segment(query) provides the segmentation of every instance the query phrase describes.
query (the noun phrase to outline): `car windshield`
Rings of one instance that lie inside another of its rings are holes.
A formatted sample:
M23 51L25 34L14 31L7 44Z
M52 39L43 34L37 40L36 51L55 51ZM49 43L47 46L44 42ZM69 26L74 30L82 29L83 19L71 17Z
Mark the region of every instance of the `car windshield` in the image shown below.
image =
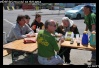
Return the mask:
M84 6L80 5L78 6L77 6L71 9L74 10L79 10Z

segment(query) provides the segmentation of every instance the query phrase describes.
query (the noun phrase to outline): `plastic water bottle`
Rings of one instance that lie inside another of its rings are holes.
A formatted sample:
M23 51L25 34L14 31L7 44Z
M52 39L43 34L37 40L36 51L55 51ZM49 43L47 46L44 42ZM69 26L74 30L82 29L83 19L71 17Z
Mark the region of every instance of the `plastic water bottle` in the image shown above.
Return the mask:
M84 46L88 45L88 35L87 31L84 31L82 38L82 45L84 45Z
M96 32L94 31L92 31L90 38L90 45L94 47L96 47Z
M37 33L38 33L40 29L39 29L37 25L36 32Z

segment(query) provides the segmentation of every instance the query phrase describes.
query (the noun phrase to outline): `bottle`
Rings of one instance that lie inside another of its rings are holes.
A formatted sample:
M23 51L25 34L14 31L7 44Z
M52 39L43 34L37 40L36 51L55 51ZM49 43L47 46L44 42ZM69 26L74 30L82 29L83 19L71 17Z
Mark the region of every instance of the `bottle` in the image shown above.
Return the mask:
M82 38L82 45L87 46L88 44L88 35L87 31L84 31Z
M96 47L96 32L94 31L92 31L90 38L90 46L95 47Z
M37 25L36 32L37 33L38 33L40 29L39 29Z

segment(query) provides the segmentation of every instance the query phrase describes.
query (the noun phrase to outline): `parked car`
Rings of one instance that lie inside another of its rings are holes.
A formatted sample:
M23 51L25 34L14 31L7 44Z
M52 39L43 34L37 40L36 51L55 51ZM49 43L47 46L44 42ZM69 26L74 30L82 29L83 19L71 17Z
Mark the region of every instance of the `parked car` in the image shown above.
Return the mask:
M66 16L72 19L75 18L79 19L84 17L83 7L86 5L79 5L77 6L76 6L69 10L65 12L65 16ZM96 15L96 5L89 5L92 6L92 10Z

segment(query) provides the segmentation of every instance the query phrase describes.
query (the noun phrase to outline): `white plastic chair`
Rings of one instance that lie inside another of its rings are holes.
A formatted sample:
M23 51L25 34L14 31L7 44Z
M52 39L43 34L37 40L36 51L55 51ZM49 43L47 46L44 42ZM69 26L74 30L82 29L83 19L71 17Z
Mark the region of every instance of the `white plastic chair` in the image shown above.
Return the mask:
M7 43L6 36L6 32L3 32L3 44L6 44Z

